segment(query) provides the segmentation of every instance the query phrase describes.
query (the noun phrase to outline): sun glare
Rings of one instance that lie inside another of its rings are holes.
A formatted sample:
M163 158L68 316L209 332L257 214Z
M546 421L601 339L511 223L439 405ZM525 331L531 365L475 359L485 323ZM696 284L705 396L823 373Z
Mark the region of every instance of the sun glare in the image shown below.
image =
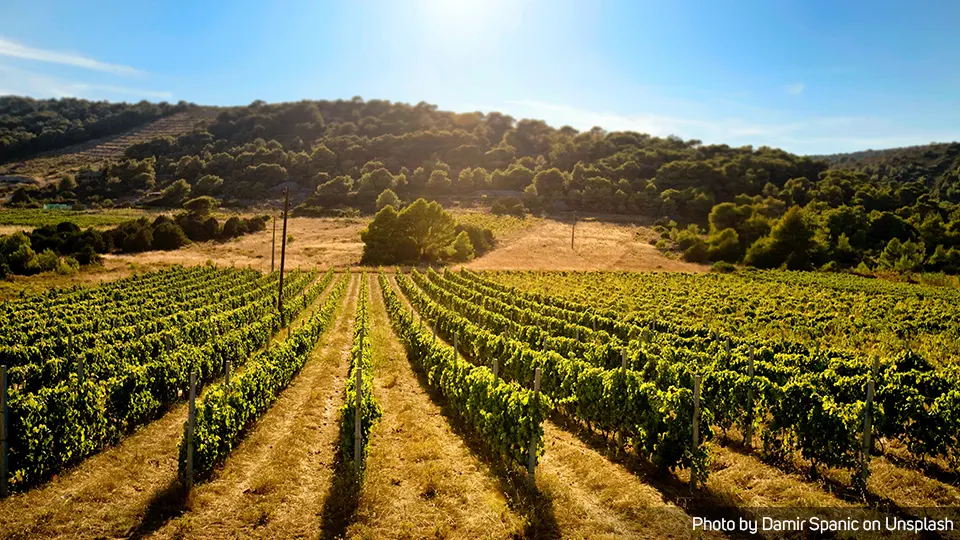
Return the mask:
M513 27L519 23L521 2L511 2L503 0L421 0L418 17L425 24L426 37L442 41L445 46L458 48L479 46L496 39L500 33Z

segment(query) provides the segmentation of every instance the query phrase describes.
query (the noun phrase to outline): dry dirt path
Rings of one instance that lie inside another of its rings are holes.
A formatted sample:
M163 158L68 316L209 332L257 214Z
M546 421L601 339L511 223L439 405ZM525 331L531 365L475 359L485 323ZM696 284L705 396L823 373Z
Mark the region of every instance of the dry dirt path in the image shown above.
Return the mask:
M455 433L441 411L421 385L406 356L406 352L393 331L387 315L376 275L370 275L370 314L375 392L385 414L371 434L366 473L353 523L349 528L347 536L353 538L510 538L523 532L524 519L510 508L492 472Z
M184 422L187 416L187 404L183 402L175 405L160 418L122 439L120 443L90 457L46 483L31 490L0 501L0 538L82 538L139 536L170 517L182 512L184 503L177 479L177 455ZM323 303L338 278L336 278L305 312ZM276 342L285 339L287 332L282 328L272 337Z
M338 434L337 413L342 400L344 379L348 368L359 276L353 275L344 300L335 316L335 323L321 338L304 367L269 410L253 427L209 481L196 486L181 515L163 524L149 538L266 538L319 537L322 508L332 481L334 452Z

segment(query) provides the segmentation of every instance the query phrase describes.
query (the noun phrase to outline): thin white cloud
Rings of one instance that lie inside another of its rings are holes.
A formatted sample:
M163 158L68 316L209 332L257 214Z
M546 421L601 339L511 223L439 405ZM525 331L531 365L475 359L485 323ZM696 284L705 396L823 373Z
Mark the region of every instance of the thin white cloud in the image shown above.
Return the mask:
M0 95L22 95L43 98L51 97L55 98L72 97L92 99L101 99L114 96L132 96L142 98L168 100L173 99L173 94L168 91L134 88L104 84L82 82L66 80L0 64L0 72L9 75L5 81L6 86L0 91Z
M707 117L695 119L648 113L627 115L589 110L566 105L529 100L506 101L502 106L480 107L473 110L501 111L517 118L542 118L554 127L568 125L582 131L598 126L608 131L634 131L659 136L676 135L686 139L699 139L708 144L771 146L802 154L822 154L925 144L935 140L960 140L960 132L955 133L912 129L881 118L849 116L817 116L798 119L777 111L772 115L782 121L769 121L770 115L761 116L768 121L757 121L735 117L717 119Z
M9 57L71 66L120 75L135 75L142 74L139 70L129 66L107 63L75 53L40 49L27 46L5 38L0 37L0 55Z
M792 96L798 96L804 93L805 87L805 83L800 82L785 85L784 89L786 93Z

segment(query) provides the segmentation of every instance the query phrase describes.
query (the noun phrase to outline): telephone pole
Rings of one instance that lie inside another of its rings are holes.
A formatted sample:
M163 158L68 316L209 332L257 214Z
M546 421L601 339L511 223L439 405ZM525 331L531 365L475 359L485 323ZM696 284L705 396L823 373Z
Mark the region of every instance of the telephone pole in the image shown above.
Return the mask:
M276 232L276 217L274 214L273 219L273 232L271 250L271 274L275 269L275 254Z
M283 216L283 227L281 245L281 255L280 268L279 285L280 289L278 295L278 310L283 318L283 301L282 296L285 259L285 249L287 237L287 222L289 199L288 189L284 188L284 194L285 198Z

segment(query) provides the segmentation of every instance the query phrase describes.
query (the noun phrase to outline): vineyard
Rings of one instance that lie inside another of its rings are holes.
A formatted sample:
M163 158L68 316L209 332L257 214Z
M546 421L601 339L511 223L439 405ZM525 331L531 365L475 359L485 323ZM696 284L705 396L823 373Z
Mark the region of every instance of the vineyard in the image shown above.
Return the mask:
M94 287L57 290L0 304L0 360L4 398L4 499L0 499L0 529L9 537L268 537L635 538L740 537L729 531L693 531L694 518L758 520L776 511L856 512L865 519L894 518L924 528L960 507L960 388L956 345L960 314L954 290L831 276L770 272L729 275L644 274L600 272L480 272L429 269L263 273L248 269L197 266L139 275ZM923 529L929 537L953 537L949 531Z

